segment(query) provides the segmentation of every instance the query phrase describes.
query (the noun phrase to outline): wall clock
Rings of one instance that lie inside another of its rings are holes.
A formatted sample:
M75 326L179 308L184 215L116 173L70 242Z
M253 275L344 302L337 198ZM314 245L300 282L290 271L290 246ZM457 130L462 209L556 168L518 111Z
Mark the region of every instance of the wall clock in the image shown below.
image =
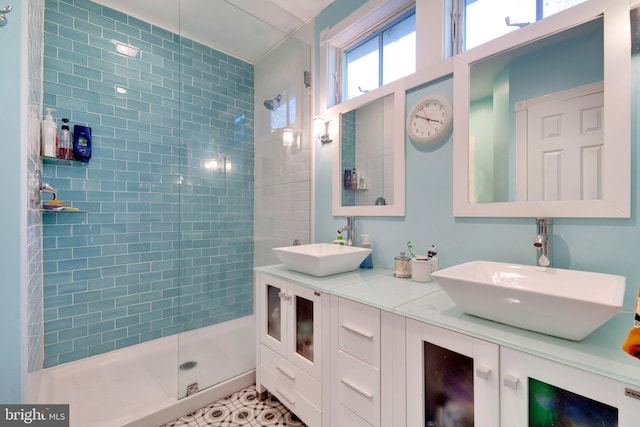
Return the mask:
M453 107L451 102L447 97L439 95L429 95L420 100L410 111L407 118L406 127L409 138L416 144L432 144L440 141L451 129L453 121Z

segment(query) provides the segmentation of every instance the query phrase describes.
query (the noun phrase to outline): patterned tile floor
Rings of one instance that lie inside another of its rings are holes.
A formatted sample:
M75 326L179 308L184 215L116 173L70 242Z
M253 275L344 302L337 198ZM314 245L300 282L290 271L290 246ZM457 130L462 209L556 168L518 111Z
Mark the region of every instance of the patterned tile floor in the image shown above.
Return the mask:
M257 400L255 386L250 386L210 405L166 424L160 427L201 427L212 426L219 427L272 426L307 427L302 422L274 397L270 395L263 403Z

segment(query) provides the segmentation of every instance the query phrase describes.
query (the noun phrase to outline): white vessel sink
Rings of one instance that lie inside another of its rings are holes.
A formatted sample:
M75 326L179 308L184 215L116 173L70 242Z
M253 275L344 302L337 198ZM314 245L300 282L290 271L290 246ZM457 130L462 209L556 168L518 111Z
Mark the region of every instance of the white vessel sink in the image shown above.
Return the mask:
M619 311L623 303L626 281L622 276L552 268L483 261L474 261L433 272L432 276L460 309L467 313L506 324L567 339L578 341L584 338Z
M273 248L273 250L280 260L288 269L319 277L351 271L357 269L361 263L372 250L369 248L362 248L358 247L324 243L311 244L285 247Z

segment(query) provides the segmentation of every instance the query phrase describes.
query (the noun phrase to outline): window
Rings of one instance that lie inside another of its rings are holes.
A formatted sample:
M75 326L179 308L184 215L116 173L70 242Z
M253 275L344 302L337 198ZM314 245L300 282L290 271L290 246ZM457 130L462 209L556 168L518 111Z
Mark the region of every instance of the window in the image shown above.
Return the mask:
M342 101L347 100L415 72L416 66L416 29L415 8L411 8L370 32L367 37L361 39L342 50Z
M467 50L508 33L517 29L583 2L584 0L460 0L460 10L464 11L462 15L464 32L459 50Z
M296 122L296 98L294 96L287 100L286 99L281 102L273 103L273 108L270 115L270 125L272 131L293 126Z

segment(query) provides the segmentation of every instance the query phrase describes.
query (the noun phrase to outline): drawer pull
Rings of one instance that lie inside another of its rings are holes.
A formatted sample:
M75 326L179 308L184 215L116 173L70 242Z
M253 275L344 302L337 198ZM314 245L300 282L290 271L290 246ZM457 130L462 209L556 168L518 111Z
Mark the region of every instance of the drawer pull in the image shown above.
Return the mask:
M279 389L276 389L276 393L280 395L288 402L292 405L295 405L295 398L291 397L291 396L284 392Z
M367 331L363 331L355 327L351 326L347 324L342 324L341 326L342 328L361 336L368 339L373 339L374 336L373 333Z
M518 378L509 374L505 375L503 380L504 386L514 390L517 390L519 381L519 378Z
M354 384L348 380L343 378L340 381L345 385L360 394L369 399L373 399L373 394L366 390Z
M476 376L482 379L487 380L488 380L491 372L491 368L484 366L478 366L476 369Z
M290 370L285 367L281 366L282 365L277 365L276 368L279 371L287 377L293 381L295 381L296 377L295 373L290 371Z

